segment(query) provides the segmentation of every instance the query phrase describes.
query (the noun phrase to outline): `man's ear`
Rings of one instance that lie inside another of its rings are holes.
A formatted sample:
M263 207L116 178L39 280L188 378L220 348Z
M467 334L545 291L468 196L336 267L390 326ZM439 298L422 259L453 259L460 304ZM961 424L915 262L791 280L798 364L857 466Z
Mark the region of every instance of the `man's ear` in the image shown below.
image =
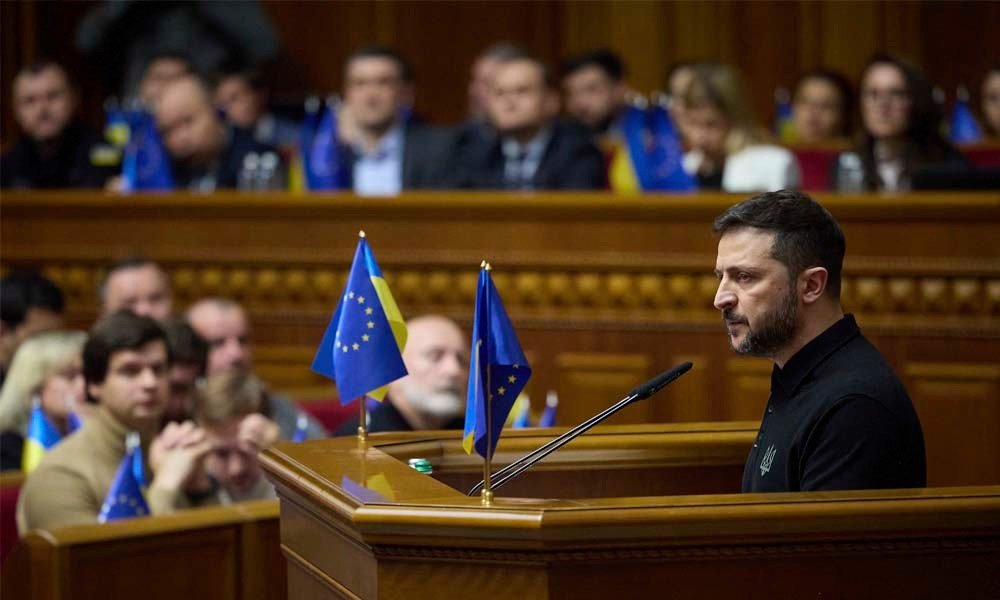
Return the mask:
M87 392L88 396L92 398L99 403L101 402L101 393L103 388L103 384L87 383Z
M823 267L812 267L804 270L799 277L799 282L802 289L802 301L806 304L811 304L817 301L824 295L829 275L827 270Z

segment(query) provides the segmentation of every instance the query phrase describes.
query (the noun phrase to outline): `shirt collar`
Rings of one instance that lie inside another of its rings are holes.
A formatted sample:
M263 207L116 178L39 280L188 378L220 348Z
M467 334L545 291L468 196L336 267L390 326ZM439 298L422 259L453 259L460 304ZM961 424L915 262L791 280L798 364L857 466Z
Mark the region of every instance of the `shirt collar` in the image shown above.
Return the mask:
M845 344L860 334L860 330L853 315L848 313L842 318L809 342L791 357L784 368L778 368L776 364L772 371L772 388L775 384L780 385L788 397L793 396L809 374L825 361L828 357Z
M366 153L361 145L357 144L354 147L355 153L360 157L371 159L380 160L396 156L402 151L402 140L403 136L402 127L397 123L379 140L374 151L370 153Z
M522 156L527 160L537 160L542 156L547 145L552 135L552 130L551 126L545 126L526 144L522 144L512 137L505 137L502 142L502 150L505 158L512 159Z

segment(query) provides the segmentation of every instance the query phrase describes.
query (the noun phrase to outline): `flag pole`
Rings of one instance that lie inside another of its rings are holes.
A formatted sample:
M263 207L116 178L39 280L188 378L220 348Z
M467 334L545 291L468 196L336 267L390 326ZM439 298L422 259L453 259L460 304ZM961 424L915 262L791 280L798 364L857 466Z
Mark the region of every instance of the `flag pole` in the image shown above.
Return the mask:
M358 400L360 408L359 409L359 422L357 432L357 436L360 442L365 442L367 438L367 407L366 396L362 395ZM367 237L363 230L359 230L359 238L363 240Z
M490 477L491 473L492 437L492 396L491 373L491 358L489 354L489 344L490 334L488 330L485 335L486 339L487 358L486 363L486 383L484 392L485 396L486 416L486 434L487 446L484 464L484 486L481 493L481 500L483 505L489 507L493 502L493 494ZM488 303L491 300L488 287L491 282L490 278L491 266L488 262L483 261L482 266L487 272L487 293L486 298L487 322L490 314Z

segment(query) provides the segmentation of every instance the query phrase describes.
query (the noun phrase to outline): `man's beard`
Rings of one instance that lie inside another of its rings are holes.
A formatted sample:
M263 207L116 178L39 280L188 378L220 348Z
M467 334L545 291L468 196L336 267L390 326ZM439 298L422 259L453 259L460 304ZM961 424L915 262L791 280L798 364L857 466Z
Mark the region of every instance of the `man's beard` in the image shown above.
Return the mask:
M461 391L456 389L441 389L426 393L412 386L404 384L402 393L408 403L415 411L431 417L445 419L459 416L465 412L465 400L462 396Z
M776 308L762 316L762 321L756 330L752 330L745 318L741 318L728 308L723 311L723 319L727 321L741 321L747 329L747 332L742 342L733 349L737 354L768 358L774 356L791 341L796 332L797 312L797 297L796 290L792 286Z

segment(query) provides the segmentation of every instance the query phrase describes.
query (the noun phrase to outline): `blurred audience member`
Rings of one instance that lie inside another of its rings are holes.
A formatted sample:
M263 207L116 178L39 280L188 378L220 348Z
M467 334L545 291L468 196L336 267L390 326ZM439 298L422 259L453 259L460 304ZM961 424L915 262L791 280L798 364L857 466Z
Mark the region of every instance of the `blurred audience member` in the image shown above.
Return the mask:
M165 333L172 360L169 375L169 392L167 404L163 417L163 424L171 422L181 423L192 418L197 386L206 373L208 352L208 344L185 320L174 317L166 320L161 323Z
M129 257L112 264L109 268L99 289L99 295L102 315L108 315L123 309L129 310L141 316L147 316L157 320L162 320L171 316L173 301L169 276L156 262L140 257Z
M701 64L693 61L682 61L673 64L667 71L667 92L669 99L669 111L672 119L679 132L683 135L684 120L683 115L684 108L682 99L694 75L696 65Z
M23 189L54 188L101 188L112 174L112 169L99 165L101 137L76 120L78 99L65 70L57 63L44 60L25 67L15 76L13 82L12 104L15 118L22 132L20 141L0 158L0 187Z
M619 121L626 102L626 88L623 79L625 73L623 64L619 56L605 48L584 53L571 58L563 65L563 77L562 81L566 100L566 113L599 136L606 136L621 128Z
M1000 139L1000 67L993 67L984 77L981 89L981 107L985 132L987 136L995 140Z
M265 86L260 72L255 69L244 68L225 71L220 77L215 89L215 103L222 111L230 124L253 132L254 139L262 144L279 148L296 148L299 141L299 124L279 116L268 110L268 92Z
M15 271L3 277L0 283L0 386L4 382L6 371L19 345L32 336L42 332L62 328L65 305L63 293L55 283L34 271Z
M211 93L205 83L195 76L185 75L167 84L155 106L154 114L163 142L170 157L174 179L179 187L202 192L209 192L223 188L236 188L246 156L251 153L275 152L274 148L256 142L250 132L241 129L228 127L216 112Z
M161 514L208 501L212 483L204 474L202 462L210 447L204 433L189 422L179 426L171 424L157 437L157 433L166 402L170 357L163 331L154 320L122 310L102 319L91 330L83 351L83 369L88 399L98 404L81 429L48 452L24 483L17 507L18 528L21 534L35 528L50 528L96 522L104 500L126 451L126 435L137 431L153 475L145 495L152 514Z
M601 153L577 127L558 121L559 100L546 65L537 59L522 56L501 62L495 74L489 104L490 123L498 135L489 137L464 132L450 177L453 187L470 188L524 190L547 189L596 189L604 186L604 165Z
M684 158L684 169L696 176L700 189L721 189L728 192L770 191L797 187L800 181L797 164L792 154L783 148L769 144L769 135L755 120L744 92L738 73L727 65L701 64L695 67L681 98L684 125L682 132L690 149Z
M252 500L275 498L274 488L268 481L259 465L258 454L280 439L279 426L266 416L268 408L268 393L262 382L253 375L238 371L231 371L210 377L198 394L194 412L196 421L206 433L212 448L205 461L206 472L220 485L219 493L221 504Z
M851 116L853 112L853 92L850 82L838 73L824 69L818 69L808 72L800 77L794 89L792 101L792 113L797 143L806 144L818 144L843 141L849 137L851 130Z
M188 321L194 329L209 345L207 373L209 377L231 371L252 371L253 359L252 336L249 321L243 307L233 300L222 298L205 298L194 303L187 311ZM279 425L283 439L290 439L294 436L300 412L291 400L278 394L270 394L270 417ZM320 424L310 417L306 438L315 439L326 437L327 433Z
M910 189L910 179L915 172L928 168L966 170L966 159L942 136L940 107L934 102L931 85L917 68L896 57L888 55L877 55L869 61L860 78L860 106L862 130L856 155L841 155L835 174L836 187L841 191L877 190L894 191Z
M143 71L138 90L138 100L149 110L153 109L167 85L185 76L195 74L195 69L188 55L180 52L170 51L157 54L150 58Z
M188 55L195 70L202 73L214 73L223 65L240 58L250 64L258 64L275 58L278 50L278 40L262 4L256 1L226 2L203 0L180 2L150 2L138 0L109 0L96 4L85 16L77 30L77 47L103 70L108 90L120 86L122 97L131 98L138 93L140 80L154 57L177 53Z
M413 102L413 73L407 62L394 50L378 46L370 46L357 51L348 58L345 65L344 101L339 116L344 125L341 129L355 192L364 195L394 195L405 189L440 187L441 180L451 148L451 138L445 131L417 124L408 114Z
M517 46L508 42L500 42L485 49L475 60L472 66L469 84L467 89L468 101L468 119L473 122L484 123L488 121L488 105L494 76L499 65L504 62L525 55L524 50Z
M48 331L37 335L22 344L15 355L0 395L0 459L2 470L20 469L24 441L28 433L29 418L34 402L38 402L48 419L64 437L68 432L67 421L71 412L85 412L81 352L86 339L86 333L74 331Z
M464 425L465 395L468 378L469 348L460 328L450 319L435 315L424 315L407 321L408 337L402 356L408 375L390 384L387 396L369 415L368 432L439 429L461 429ZM340 426L337 435L350 435L356 433L359 421L356 417Z

